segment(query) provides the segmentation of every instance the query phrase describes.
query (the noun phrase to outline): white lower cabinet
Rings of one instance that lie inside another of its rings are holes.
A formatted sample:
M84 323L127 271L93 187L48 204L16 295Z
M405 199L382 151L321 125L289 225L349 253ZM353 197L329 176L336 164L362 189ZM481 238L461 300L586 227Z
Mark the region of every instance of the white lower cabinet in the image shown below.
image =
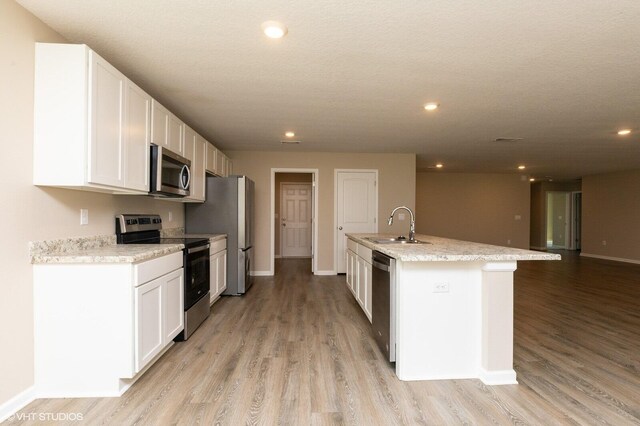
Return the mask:
M210 304L213 304L217 300L227 287L227 261L226 238L212 242L210 250L211 254L210 259Z
M37 264L33 266L34 286L34 354L35 391L38 398L99 397L118 396L128 389L148 366L154 362L172 344L173 338L184 328L183 256L181 251L138 263L50 264Z
M180 269L135 288L135 371L139 372L179 334L184 329L183 283L184 277L183 270Z
M346 264L347 268L346 273L346 277L347 285L366 315L370 322L372 321L372 273L371 250L348 239L348 248L346 251Z

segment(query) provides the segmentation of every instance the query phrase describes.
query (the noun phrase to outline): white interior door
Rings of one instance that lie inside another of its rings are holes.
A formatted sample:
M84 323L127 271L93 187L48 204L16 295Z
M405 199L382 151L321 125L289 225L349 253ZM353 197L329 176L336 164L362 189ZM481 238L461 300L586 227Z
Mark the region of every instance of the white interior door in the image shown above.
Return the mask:
M281 257L310 257L312 244L311 237L312 213L312 188L310 184L291 184L283 183L281 186L281 209L280 213L281 219Z
M336 263L336 273L346 273L346 233L377 233L376 219L377 215L377 190L376 185L377 171L336 171L336 178Z

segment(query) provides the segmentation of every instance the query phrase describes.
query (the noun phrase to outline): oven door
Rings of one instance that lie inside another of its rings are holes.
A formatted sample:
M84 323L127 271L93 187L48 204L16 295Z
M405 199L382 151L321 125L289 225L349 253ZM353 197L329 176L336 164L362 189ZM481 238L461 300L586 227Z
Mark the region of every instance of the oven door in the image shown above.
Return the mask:
M185 311L195 304L201 298L208 294L210 287L210 272L209 243L208 245L185 249L184 261L185 273L185 287L184 291Z

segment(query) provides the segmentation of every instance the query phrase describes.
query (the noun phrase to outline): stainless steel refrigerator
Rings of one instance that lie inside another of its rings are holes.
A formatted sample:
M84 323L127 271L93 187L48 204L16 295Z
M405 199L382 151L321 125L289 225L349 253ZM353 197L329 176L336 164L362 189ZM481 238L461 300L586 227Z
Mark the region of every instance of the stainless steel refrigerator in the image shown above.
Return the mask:
M185 230L187 234L204 233L227 233L227 287L223 295L243 295L252 284L252 278L250 274L253 258L254 210L254 182L245 176L232 176L230 177L206 177L206 202L201 204L188 204L185 208Z

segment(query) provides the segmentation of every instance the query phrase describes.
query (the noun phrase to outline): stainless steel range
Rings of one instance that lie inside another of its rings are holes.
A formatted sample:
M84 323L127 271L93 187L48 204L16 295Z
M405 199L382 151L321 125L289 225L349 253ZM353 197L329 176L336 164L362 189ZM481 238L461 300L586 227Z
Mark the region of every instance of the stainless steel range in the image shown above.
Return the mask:
M180 341L188 338L209 315L210 266L209 249L209 240L205 238L161 237L162 220L159 215L122 214L115 217L117 244L184 244L183 256L184 276L184 307L185 311L184 330L174 340Z

